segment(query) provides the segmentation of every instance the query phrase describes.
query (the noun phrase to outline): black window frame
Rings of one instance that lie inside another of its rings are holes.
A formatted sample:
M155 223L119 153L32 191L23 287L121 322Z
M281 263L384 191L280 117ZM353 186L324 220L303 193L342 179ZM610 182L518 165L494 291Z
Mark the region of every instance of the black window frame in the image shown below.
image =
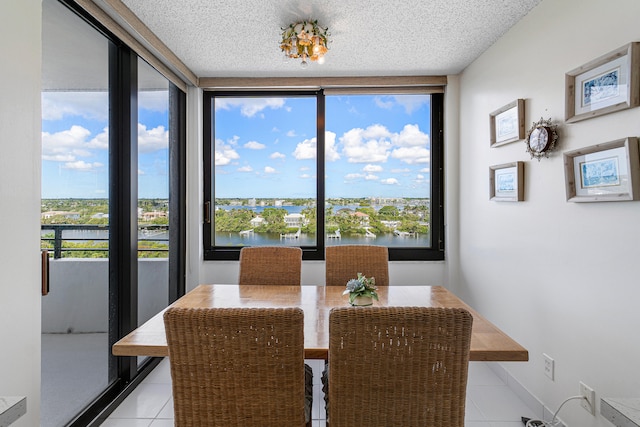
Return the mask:
M203 247L204 261L229 260L239 260L240 247L231 247L215 246L211 236L213 236L215 200L214 189L215 169L213 157L215 143L213 102L216 97L278 97L315 96L317 100L317 151L316 206L324 206L325 194L325 181L320 178L325 176L325 118L325 97L323 89L315 90L284 91L280 90L212 90L203 92ZM431 247L412 248L388 247L390 261L444 261L444 150L443 143L444 121L444 93L431 93L431 129L430 133L431 167L430 217L431 221ZM303 260L324 260L325 239L318 239L316 246L301 246L303 253ZM317 209L317 236L325 236L325 226L324 209ZM391 88L388 93L394 94Z

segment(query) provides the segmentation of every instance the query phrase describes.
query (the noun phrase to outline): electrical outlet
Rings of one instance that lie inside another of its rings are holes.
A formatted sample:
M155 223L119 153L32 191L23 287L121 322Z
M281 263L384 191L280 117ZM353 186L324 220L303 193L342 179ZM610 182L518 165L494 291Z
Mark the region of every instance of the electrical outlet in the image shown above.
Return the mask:
M584 397L581 401L581 406L590 413L595 416L595 392L593 389L582 382L580 382L580 395Z
M543 353L544 361L544 374L552 380L554 380L554 359L545 353Z

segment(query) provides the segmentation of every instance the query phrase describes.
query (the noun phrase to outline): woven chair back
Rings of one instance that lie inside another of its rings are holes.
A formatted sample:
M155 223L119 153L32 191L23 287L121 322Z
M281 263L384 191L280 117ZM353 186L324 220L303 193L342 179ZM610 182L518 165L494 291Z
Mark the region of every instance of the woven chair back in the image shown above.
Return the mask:
M463 309L424 307L341 307L332 309L329 322L328 417L331 427L380 426L464 427L465 403L472 321L471 313Z
M326 261L325 265L326 271L326 285L331 286L345 286L348 280L353 279L357 277L357 273L361 273L367 277L374 277L377 286L389 286L388 257L388 247L371 245L340 245L326 247L325 252Z
M302 249L295 247L277 247L266 246L264 247L243 247L240 253L240 258L239 285L300 285L301 281Z
M259 426L264 427L305 426L305 384L303 311L298 308L180 308L174 307L167 310L164 315L172 381L175 423L177 427L205 426L210 427L238 427Z

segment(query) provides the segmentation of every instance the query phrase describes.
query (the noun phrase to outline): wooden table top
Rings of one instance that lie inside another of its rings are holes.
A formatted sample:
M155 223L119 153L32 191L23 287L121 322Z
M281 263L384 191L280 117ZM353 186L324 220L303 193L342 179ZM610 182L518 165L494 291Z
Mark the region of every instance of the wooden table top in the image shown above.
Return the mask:
M305 338L305 359L328 359L328 330L329 310L334 307L348 305L348 296L342 294L344 288L337 286L263 286L247 285L200 285L176 301L172 306L185 307L300 307L304 310ZM474 316L470 354L470 361L528 361L528 351L502 331L472 309L451 292L440 286L392 286L378 287L379 301L375 301L373 305L388 306L457 307L466 309ZM117 356L146 356L163 357L168 355L163 318L164 310L114 344L112 348L113 354Z

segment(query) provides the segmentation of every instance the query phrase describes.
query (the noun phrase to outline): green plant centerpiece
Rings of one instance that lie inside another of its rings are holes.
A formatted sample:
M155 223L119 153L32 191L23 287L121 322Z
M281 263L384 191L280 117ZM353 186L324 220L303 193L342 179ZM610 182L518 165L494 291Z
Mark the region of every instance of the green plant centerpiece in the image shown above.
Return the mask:
M343 295L349 294L349 303L354 306L365 306L372 305L374 299L378 300L377 288L375 284L375 277L366 278L362 273L358 273L356 279L352 279L347 282L345 292L344 290Z

